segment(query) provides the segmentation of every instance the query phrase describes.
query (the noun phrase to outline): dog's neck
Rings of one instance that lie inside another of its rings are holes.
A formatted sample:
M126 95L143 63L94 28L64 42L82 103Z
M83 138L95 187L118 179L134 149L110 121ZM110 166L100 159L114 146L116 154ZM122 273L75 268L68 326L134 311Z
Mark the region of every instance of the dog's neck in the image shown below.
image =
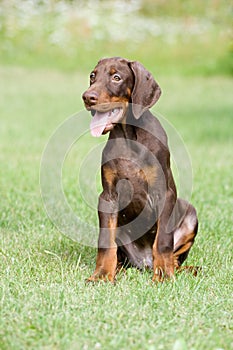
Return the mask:
M138 121L136 121L132 113L133 112L129 110L126 114L120 124L119 122L110 133L109 138L109 139L118 138L123 138L132 140L136 140L137 138L137 128L138 128L137 124L139 124Z

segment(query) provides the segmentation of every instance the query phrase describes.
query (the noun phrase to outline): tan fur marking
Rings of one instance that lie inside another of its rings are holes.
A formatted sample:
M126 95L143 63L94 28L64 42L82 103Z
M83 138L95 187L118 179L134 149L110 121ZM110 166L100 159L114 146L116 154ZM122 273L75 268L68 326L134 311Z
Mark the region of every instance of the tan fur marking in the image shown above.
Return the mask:
M104 175L105 179L110 187L111 187L115 179L116 175L114 171L109 167L104 167Z
M160 254L158 251L158 236L157 234L153 247L153 266L154 274L152 280L155 281L160 282L164 280L166 278L172 278L174 275L174 259L173 252L169 253ZM158 230L159 228L159 223L158 225Z
M156 167L148 166L143 168L140 171L140 175L149 185L153 185L155 183L157 176L157 171Z
M117 217L113 216L109 216L108 226L110 237L110 247L107 247L109 248L103 250L99 248L96 263L96 268L93 274L87 281L95 281L100 280L109 281L113 282L115 277L117 264L117 245L115 241L116 233L117 221Z
M110 99L110 102L116 102L125 103L129 101L129 99L128 98L123 96L122 97L118 97L114 96Z
M177 246L179 243L180 248L175 252L174 257L177 258L183 253L189 250L191 250L190 249L194 242L195 233L193 232L190 233L186 235L183 235L181 239L179 240Z
M127 94L130 99L131 96L131 92L130 88L127 88Z
M113 67L111 67L110 72L111 75L115 74L117 72L115 68Z

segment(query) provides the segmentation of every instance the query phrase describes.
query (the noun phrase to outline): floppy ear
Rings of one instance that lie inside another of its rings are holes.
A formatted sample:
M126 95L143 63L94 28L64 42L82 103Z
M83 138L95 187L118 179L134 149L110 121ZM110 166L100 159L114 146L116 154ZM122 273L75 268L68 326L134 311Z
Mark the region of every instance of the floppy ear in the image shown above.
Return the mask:
M134 86L131 97L132 103L132 107L133 113L136 119L137 119L142 115L145 110L151 108L156 102L159 98L161 94L161 90L159 86L152 76L150 72L147 71L143 65L136 61L132 61L128 63L134 74L135 81Z

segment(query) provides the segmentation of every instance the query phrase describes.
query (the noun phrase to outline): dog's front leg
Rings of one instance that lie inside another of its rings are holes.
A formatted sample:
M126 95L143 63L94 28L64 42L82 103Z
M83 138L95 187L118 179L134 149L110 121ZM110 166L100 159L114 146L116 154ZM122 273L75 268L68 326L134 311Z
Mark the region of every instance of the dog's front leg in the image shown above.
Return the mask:
M111 199L103 193L100 197L99 202L99 208L98 212L99 216L99 222L100 230L98 242L98 250L96 262L96 268L92 276L87 281L96 281L100 280L109 281L113 282L116 273L117 261L117 245L115 241L116 236L117 224L117 213L116 209L117 205L115 200Z
M171 216L175 203L176 199L176 195L172 190L168 189L165 200L164 207L158 221L158 225L156 237L153 246L153 271L154 269L153 281L157 281L161 282L166 278L170 278L174 276L174 258L173 254L174 236L174 231L169 228L169 220Z

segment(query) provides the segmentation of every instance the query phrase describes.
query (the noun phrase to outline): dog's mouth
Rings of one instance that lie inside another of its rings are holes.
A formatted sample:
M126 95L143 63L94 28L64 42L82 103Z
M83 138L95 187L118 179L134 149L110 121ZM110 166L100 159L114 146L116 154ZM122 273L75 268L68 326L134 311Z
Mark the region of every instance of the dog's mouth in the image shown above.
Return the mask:
M122 107L115 107L115 108L107 110L108 111L100 111L95 109L91 109L91 113L93 117L91 121L90 127L91 135L95 137L98 137L112 130L116 124L122 120L124 113L124 108Z

